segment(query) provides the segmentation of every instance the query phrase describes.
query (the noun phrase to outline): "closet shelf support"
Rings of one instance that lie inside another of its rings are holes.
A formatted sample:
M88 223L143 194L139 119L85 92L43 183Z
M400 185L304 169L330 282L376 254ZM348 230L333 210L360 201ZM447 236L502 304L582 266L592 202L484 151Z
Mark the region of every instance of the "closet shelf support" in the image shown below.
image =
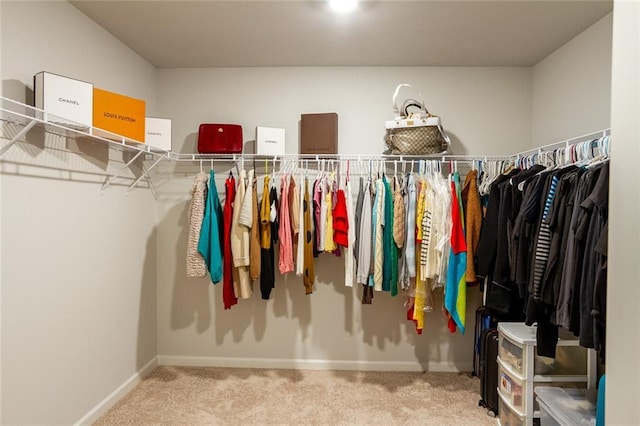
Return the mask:
M126 193L128 194L143 178L147 177L150 171L158 164L163 160L163 157L159 157L147 170L147 168L143 168L143 172L141 176L139 177L127 188Z
M5 146L0 149L0 157L8 150L19 140L30 130L37 124L37 120L33 119L8 142Z
M103 195L104 191L112 182L140 156L144 151L138 151L138 153L112 176L104 183L100 190L100 194Z

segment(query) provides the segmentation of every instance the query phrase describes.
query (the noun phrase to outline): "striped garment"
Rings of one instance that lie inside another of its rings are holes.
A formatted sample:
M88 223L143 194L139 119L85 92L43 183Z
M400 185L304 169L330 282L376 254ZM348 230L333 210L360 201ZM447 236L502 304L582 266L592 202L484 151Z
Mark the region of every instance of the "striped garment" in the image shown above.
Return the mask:
M551 180L550 188L545 202L541 224L536 245L534 266L533 275L533 296L535 301L542 301L542 278L545 272L549 256L552 235L547 218L554 199L559 179L554 175Z
M421 279L425 280L427 277L427 263L429 248L430 250L429 244L431 240L432 224L432 214L431 210L432 206L429 202L429 197L425 197L425 208L423 217L422 222L422 238L420 256L420 273ZM431 190L428 187L426 190L427 191Z

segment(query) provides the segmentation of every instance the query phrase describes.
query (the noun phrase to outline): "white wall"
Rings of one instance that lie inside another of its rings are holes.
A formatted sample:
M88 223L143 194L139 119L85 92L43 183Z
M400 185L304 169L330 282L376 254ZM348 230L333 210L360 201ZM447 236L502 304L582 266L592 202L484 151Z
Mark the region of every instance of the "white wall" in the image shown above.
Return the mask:
M16 144L2 157L2 408L2 424L68 424L77 421L153 358L157 352L156 320L155 203L149 190L138 189L126 197L123 186L109 187L102 197L99 190L105 176L121 165L117 153L109 153L103 145L78 142L78 154L70 154L65 146L73 142L41 131L29 132L29 142ZM31 101L33 74L43 70L94 82L97 86L147 100L151 113L155 103L155 69L66 2L2 2L2 82L4 95L20 101Z
M612 147L610 185L609 260L607 315L607 344L606 423L613 425L640 425L640 408L637 403L640 399L640 365L637 360L640 349L640 311L639 307L640 289L635 278L640 274L638 247L640 236L637 219L640 215L640 191L637 178L638 161L640 153L640 84L638 79L640 75L640 3L616 0L614 7L612 88L612 138L615 142Z
M533 96L532 147L553 143L610 127L611 85L611 39L613 20L610 13L533 67Z
M222 307L221 285L213 286L205 279L186 279L185 272L188 196L197 166L184 169L184 180L175 175L172 183L158 187L161 222L158 233L159 354L161 362L267 366L322 366L312 360L325 360L332 368L414 368L471 370L474 311L479 301L477 288L471 288L467 315L469 330L465 336L449 334L441 310L427 316L424 336L418 336L406 318L402 297L391 298L388 294L376 294L372 306L361 306L361 289L343 286L343 259L323 254L317 262L317 285L315 293L306 297L300 278L293 276L278 278L272 300L264 302L257 295L225 312ZM158 71L158 112L172 118L174 150L194 153L198 124L206 122L242 123L246 140L251 140L256 125L283 127L287 133L287 152L297 153L298 123L301 113L336 111L339 115L339 152L344 153L380 154L383 150L384 121L391 118L391 95L398 82L411 82L425 94L428 106L443 117L445 127L454 137L454 153L504 154L528 148L530 141L531 72L528 68L330 68L175 69ZM221 191L224 174L219 173L218 186Z

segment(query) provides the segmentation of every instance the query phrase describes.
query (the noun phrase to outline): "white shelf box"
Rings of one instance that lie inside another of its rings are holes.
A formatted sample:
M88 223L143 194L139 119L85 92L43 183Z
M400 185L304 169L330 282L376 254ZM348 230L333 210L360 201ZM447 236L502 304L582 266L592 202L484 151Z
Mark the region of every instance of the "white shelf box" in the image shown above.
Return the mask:
M93 123L93 84L46 72L40 72L35 75L34 82L35 107L45 111L52 116L50 121L74 128L90 128Z
M171 151L172 145L172 123L170 119L151 117L146 117L145 122L145 143L151 147L151 149L156 149L164 151Z

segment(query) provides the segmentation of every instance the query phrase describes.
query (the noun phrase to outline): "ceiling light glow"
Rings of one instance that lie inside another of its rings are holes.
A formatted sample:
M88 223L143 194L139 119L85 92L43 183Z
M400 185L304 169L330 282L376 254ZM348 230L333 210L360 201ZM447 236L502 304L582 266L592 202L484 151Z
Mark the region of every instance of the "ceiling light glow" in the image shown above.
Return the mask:
M329 0L329 6L334 12L339 13L347 13L352 12L356 9L358 4L358 0Z

